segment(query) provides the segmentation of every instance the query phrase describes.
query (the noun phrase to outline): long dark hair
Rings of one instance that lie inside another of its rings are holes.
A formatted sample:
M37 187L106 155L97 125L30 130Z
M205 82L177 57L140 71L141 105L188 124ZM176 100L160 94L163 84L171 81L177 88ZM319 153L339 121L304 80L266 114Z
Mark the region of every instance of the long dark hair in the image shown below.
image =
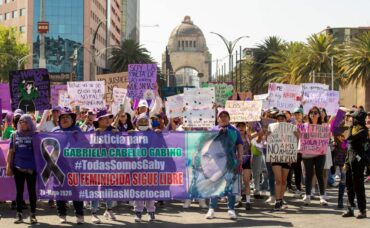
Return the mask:
M317 110L319 118L318 117L318 121L317 124L320 125L322 124L321 115L320 109L316 106L314 106L309 110L308 115L308 119L310 124L312 124L312 120L310 116L310 113L315 110Z
M126 123L127 125L127 130L133 130L134 128L132 122L131 115L129 113L125 113L125 114L127 117ZM122 124L120 120L119 119L118 124L119 128L123 127L123 122ZM119 116L116 117L119 118Z
M328 122L328 116L325 108L321 108L320 111L321 112L320 117L321 119L321 114L323 114L324 112L325 116L323 122L326 123Z

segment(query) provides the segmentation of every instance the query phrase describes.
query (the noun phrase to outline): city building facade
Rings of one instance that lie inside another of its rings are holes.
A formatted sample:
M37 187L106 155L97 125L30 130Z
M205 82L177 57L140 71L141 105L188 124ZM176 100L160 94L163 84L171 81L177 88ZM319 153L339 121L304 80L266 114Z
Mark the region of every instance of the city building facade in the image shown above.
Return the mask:
M93 80L96 74L102 74L107 68L107 47L112 46L119 45L121 40L121 13L121 0L44 0L44 21L49 22L49 30L45 35L45 51L46 67L51 74L74 74L76 80ZM0 24L9 27L15 27L20 31L22 40L28 44L30 49L30 53L27 61L26 68L39 68L41 36L37 28L37 23L42 20L41 14L42 8L42 0L0 0Z
M122 40L126 40L128 39L136 41L138 43L140 43L140 0L121 0L121 38Z

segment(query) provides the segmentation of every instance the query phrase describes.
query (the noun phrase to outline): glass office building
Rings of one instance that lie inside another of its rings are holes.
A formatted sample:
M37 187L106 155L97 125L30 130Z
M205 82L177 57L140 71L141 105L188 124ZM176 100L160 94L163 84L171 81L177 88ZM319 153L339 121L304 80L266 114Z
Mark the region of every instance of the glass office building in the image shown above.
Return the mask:
M45 0L44 7L45 21L49 22L49 32L45 34L45 49L46 67L50 73L64 73L76 72L76 80L83 80L83 62L84 20L84 0ZM34 0L34 4L33 47L33 68L39 68L40 46L40 35L37 31L37 22L41 20L41 0ZM74 53L76 58L76 65L72 64Z

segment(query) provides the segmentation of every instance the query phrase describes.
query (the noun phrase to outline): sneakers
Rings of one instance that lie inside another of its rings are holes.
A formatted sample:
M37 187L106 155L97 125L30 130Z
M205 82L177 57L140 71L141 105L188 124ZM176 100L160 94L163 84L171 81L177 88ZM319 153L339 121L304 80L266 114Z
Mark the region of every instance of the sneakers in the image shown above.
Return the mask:
M205 199L199 199L199 207L203 209L204 209L208 208L208 204L207 206Z
M367 217L366 211L362 211L364 212L360 212L356 217L358 219L363 219Z
M346 218L347 217L354 217L354 212L353 208L348 208L348 209L344 214L343 212L342 217Z
M293 197L296 198L300 198L301 196L301 191L297 190L294 192L294 193Z
M324 206L328 206L328 202L326 201L325 196L320 196L320 205Z
M191 200L188 199L184 201L183 208L187 209L188 208L189 208L191 204Z
M281 201L283 200L278 200L275 202L274 211L280 211L282 207L283 202Z
M153 212L148 212L148 222L154 221L155 219L155 213Z
M230 219L237 219L237 214L236 216L235 210L228 210L228 215Z
M270 204L271 203L275 203L276 200L274 196L271 196L264 202Z
M79 224L84 224L84 216L77 216L76 219L76 223Z
M135 212L135 214L134 221L137 222L141 222L142 214L141 212Z
M33 212L30 217L30 224L37 224L38 220L37 222L36 216Z
M101 221L97 215L96 213L92 213L91 222L94 224L100 224L101 222Z
M311 201L310 197L311 198L309 195L305 195L303 199L304 205L310 205Z
M23 223L23 218L22 213L17 213L16 216L16 220L15 218L14 224L19 224Z
M61 224L63 224L67 223L67 221L66 216L59 216L59 220Z
M207 219L213 219L214 217L214 209L212 209L210 208L207 213L205 217Z
M106 210L104 214L104 217L109 220L116 220L116 216L113 214L112 210Z

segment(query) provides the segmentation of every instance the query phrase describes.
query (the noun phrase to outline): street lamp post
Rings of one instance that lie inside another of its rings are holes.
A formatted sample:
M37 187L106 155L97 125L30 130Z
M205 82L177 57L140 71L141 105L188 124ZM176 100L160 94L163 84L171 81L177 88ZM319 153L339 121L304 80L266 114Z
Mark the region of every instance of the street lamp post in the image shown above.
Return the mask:
M242 39L243 38L249 38L249 36L243 36L239 37L233 41L228 41L225 37L220 34L215 32L211 32L211 33L216 35L220 37L226 46L229 56L229 78L231 73L231 81L234 82L234 80L232 70L232 61L233 51L238 41Z

